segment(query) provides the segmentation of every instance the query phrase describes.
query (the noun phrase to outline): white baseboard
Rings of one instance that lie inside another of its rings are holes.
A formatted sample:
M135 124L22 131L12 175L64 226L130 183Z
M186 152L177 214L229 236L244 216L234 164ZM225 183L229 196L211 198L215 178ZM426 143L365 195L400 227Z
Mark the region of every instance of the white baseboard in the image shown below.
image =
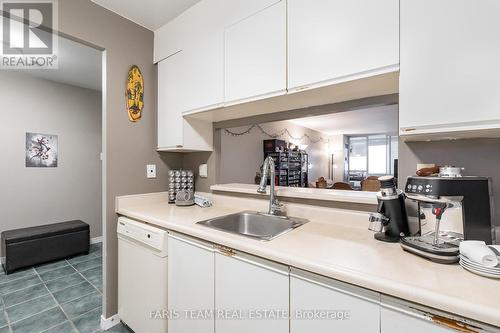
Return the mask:
M103 237L101 236L93 238L90 239L90 244L93 244L102 243L103 239Z
M105 331L119 324L120 322L120 318L119 320L118 314L116 314L108 318L105 318L102 314L101 316L101 320L100 325L101 329L105 330Z

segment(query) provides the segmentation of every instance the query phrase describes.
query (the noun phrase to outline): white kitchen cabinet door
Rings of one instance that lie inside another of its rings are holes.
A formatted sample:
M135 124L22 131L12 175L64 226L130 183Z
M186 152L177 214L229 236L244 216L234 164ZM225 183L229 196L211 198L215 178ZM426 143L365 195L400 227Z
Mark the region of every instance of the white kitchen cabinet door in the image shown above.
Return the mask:
M202 42L208 36L219 33L223 33L226 4L227 0L204 0L198 2L163 26L157 29L154 33L154 63L160 61L180 50L185 50Z
M274 95L284 94L286 90L286 1L283 0L252 15L226 28L225 33L225 101L229 103L246 100L251 100Z
M178 96L182 96L182 76L183 58L181 52L159 62L157 66L158 78L158 130L158 148L167 147L183 146L183 128L182 115L180 105L181 102Z
M192 51L181 51L157 63L158 65L158 150L207 151L211 151L213 146L213 128L211 122L194 119L184 119L182 113L190 107L194 107L200 103L210 103L222 97L222 82L219 86L219 96L215 93L217 85L210 85L205 89L201 89L203 79L196 76L204 72L199 68L200 64L196 62Z
M500 22L500 1L494 0L401 0L401 48L399 121L402 135L409 134L416 130L428 130L433 132L446 131L453 128L460 129L480 130L481 126L488 127L492 123L500 127L500 44L499 40Z
M178 315L177 318L169 319L168 331L172 333L214 333L214 321L213 317L201 317L205 314L212 310L214 306L214 251L212 245L185 236L181 236L174 234L169 234L168 245L168 300L169 310Z
M183 50L180 56L184 57L182 69L182 77L181 94L176 97L180 100L180 107L182 112L211 108L222 104L224 101L224 39L222 28L219 33L208 36L198 42L197 44Z
M244 19L249 17L262 10L272 5L283 0L254 0L250 1L246 0L222 0L224 9L224 26L226 27L234 24Z
M382 73L395 71L399 62L399 0L313 0L288 0L288 89L294 91L329 84Z
M310 273L292 269L290 280L290 310L291 316L290 333L328 333L332 332L353 333L380 333L380 297L377 293L352 286L347 284ZM310 317L318 310L318 316L322 314L325 316L329 313L328 317L321 319Z
M218 313L225 314L220 318L216 318L215 329L216 333L288 333L289 327L288 320L285 315L289 308L289 278L288 267L244 254L234 253L224 249L225 254L216 252L215 259L215 308ZM283 315L282 319L263 319L266 314Z
M434 323L421 317L414 316L407 312L403 312L388 308L382 307L381 312L381 333L423 333L421 332L430 333L448 333L457 332L456 330Z

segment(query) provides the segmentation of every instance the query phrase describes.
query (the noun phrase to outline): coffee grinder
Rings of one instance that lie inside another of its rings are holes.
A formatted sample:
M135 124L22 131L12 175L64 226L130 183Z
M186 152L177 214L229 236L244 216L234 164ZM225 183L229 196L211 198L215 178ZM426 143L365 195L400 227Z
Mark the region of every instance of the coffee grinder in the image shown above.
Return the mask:
M390 242L399 242L400 238L409 235L408 218L406 210L404 193L396 188L395 180L393 176L389 175L387 176L383 176L378 178L381 184L381 188L377 195L378 204L377 213L371 213L369 217L369 230L376 231L378 232L374 234L374 238L381 241Z
M406 197L417 204L417 214L420 232L418 236L401 238L401 245L404 250L439 263L455 263L459 261L459 245L462 240L478 240L483 241L487 244L493 244L495 240L494 230L492 222L492 207L491 182L489 178L464 176L459 174L450 176L408 177L405 188Z

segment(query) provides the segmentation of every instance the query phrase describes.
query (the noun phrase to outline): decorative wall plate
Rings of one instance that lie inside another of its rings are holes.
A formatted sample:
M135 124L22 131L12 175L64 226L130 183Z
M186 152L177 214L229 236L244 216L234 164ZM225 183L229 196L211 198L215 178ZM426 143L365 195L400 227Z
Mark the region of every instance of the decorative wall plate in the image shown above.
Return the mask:
M128 73L126 85L127 108L129 120L133 122L137 122L141 118L142 112L144 105L144 82L142 74L138 66L134 65L130 68Z

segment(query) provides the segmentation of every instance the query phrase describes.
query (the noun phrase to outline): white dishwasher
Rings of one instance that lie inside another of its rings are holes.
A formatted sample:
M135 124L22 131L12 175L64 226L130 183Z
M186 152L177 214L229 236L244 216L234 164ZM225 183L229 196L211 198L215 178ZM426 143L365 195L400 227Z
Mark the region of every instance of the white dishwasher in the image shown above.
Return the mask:
M166 333L168 325L167 318L161 318L161 314L167 312L167 231L123 217L119 217L117 226L118 246L118 317L136 333Z

